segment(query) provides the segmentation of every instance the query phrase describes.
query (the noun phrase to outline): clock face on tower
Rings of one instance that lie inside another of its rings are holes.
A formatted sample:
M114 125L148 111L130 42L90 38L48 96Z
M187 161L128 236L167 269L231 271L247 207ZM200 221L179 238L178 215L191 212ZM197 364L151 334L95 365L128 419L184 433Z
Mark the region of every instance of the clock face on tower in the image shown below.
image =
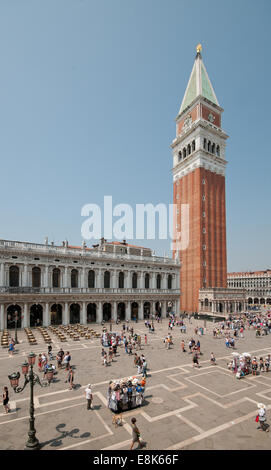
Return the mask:
M208 120L212 123L215 121L215 117L211 112L208 116Z
M192 118L190 114L189 114L184 121L183 128L185 130L186 130L191 127L192 123Z

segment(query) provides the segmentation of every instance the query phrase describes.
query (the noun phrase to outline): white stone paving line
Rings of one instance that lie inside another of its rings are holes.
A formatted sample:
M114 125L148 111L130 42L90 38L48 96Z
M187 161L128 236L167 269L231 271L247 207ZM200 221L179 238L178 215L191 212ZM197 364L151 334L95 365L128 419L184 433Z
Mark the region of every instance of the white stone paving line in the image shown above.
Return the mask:
M225 430L225 429L229 429L234 426L248 420L255 416L257 412L253 411L244 416L237 418L233 421L228 422L221 425L213 428L203 433L193 437L180 442L171 446L164 450L178 450L193 444L218 433ZM271 409L271 404L266 407L267 410Z

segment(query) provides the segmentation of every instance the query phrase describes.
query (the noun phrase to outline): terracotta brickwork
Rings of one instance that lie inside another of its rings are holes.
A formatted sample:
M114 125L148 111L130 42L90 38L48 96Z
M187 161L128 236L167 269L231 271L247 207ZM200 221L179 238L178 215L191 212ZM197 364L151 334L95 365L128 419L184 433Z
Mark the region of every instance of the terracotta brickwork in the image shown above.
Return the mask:
M206 106L205 107L202 103L201 106L201 117L206 120L209 121L208 117L211 113L214 117L214 119L213 124L217 126L217 127L221 127L221 115L213 110L212 108L212 110Z
M186 113L182 119L178 124L177 129L177 135L179 135L181 133L185 119L190 115L193 123L198 117L199 107L199 105L197 105L191 110L187 113Z
M175 203L179 209L179 213L177 222L179 231L182 227L181 212L181 204L189 204L189 244L187 249L179 253L181 263L180 278L180 285L181 293L180 306L181 310L193 312L198 310L199 289L205 287L227 287L226 244L226 225L225 202L225 177L212 172L203 168L197 168L174 183L173 197Z

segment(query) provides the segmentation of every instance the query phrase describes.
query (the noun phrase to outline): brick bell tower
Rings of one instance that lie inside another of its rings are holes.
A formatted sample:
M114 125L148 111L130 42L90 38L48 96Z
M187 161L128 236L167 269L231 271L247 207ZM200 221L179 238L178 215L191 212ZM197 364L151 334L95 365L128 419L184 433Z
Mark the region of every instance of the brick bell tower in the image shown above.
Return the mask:
M192 312L198 312L199 288L218 287L227 287L226 231L225 196L225 148L227 136L221 127L221 117L223 110L220 106L202 60L201 52L202 48L199 43L193 68L176 121L176 137L173 141L171 146L173 150L173 201L177 208L173 229L179 232L186 232L188 243L179 249L173 248L173 256L178 256L181 262L180 279L180 288L181 292L180 305L181 311ZM189 216L184 220L183 204L187 205Z

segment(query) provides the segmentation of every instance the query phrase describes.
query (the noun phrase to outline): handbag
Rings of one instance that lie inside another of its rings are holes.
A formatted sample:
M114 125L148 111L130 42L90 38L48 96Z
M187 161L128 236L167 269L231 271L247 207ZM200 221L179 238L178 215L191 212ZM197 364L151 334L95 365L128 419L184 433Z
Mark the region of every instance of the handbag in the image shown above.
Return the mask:
M255 419L256 422L260 421L259 420L259 415L257 415Z

